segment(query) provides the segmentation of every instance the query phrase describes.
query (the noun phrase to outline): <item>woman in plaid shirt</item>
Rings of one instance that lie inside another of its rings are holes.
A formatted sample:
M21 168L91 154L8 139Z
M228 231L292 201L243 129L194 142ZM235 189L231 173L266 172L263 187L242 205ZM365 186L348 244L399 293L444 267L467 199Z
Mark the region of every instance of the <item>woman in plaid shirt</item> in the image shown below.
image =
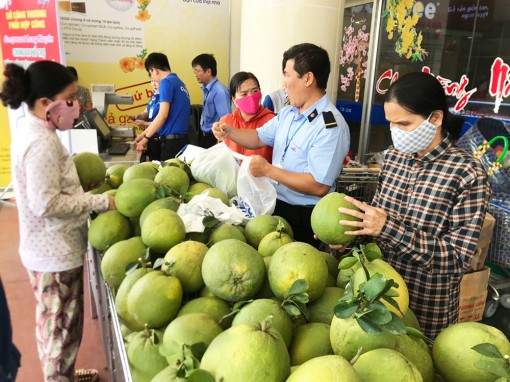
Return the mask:
M338 211L361 218L361 222L339 221L343 225L349 225L360 229L347 234L372 236L383 252L385 260L401 274L408 286L410 297L410 307L416 315L425 334L434 339L442 329L456 322L458 318L460 281L474 254L491 192L486 173L480 163L469 154L453 145L460 129L448 111L446 96L440 82L430 74L415 72L403 76L387 90L384 106L386 119L390 122L390 128L394 149L388 151L379 177L378 189L370 205L346 196L346 200L360 208L360 212L342 208Z

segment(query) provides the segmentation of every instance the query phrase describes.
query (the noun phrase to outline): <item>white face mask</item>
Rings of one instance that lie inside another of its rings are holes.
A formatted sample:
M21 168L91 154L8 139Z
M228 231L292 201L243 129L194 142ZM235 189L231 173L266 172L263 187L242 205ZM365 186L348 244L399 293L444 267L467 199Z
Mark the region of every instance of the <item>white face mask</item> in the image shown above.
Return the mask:
M409 154L418 153L429 147L435 137L438 127L429 121L431 114L425 121L412 131L408 132L395 127L390 128L393 144L396 150Z

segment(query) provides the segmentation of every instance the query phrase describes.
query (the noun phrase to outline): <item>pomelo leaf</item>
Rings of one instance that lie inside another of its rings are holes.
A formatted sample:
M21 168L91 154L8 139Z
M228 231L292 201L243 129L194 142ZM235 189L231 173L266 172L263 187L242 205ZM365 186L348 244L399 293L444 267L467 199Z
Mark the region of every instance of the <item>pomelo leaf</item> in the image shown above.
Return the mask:
M212 215L210 216L205 216L202 221L202 224L207 228L212 228L218 224L219 222L219 220Z
M366 317L362 316L357 318L356 319L360 327L366 332L372 334L376 334L381 332L382 331L380 327L372 321Z
M305 304L297 302L295 302L295 304L306 319L308 322L309 320L309 313L308 309Z
M377 273L371 277L365 282L364 288L364 293L367 300L372 301L377 298L380 294L384 293L384 291L387 285L387 279L382 275Z
M355 257L351 256L350 256L342 258L339 264L338 268L341 269L348 269L355 265L358 261Z
M211 373L205 370L201 369L195 369L188 373L187 378L188 382L215 382L215 380Z
M128 263L125 270L125 274L128 275L135 271L138 268L139 262L130 262L132 263Z
M165 197L166 196L165 187L167 186L158 186L156 192L156 199L161 199Z
M295 302L305 304L309 302L309 297L307 293L305 292L294 295L288 298Z
M308 290L309 286L306 280L302 279L297 279L292 285L289 291L288 296L295 295L305 292Z
M346 319L351 317L355 314L359 307L359 301L350 302L350 303L344 301L340 301L334 308L334 312L335 316L339 318Z
M382 253L380 249L376 243L369 243L363 247L363 252L369 261L372 261L376 259L381 259L382 257Z
M392 317L392 319L389 323L382 325L381 324L381 329L385 332L386 332L397 335L404 334L406 334L406 328L405 324L402 319L393 313L391 313Z
M503 377L510 378L510 372L504 362L499 362L493 359L483 359L475 362L474 366L479 369L487 372L491 374L499 377Z
M388 309L388 308L381 303L375 302L368 305L369 311L364 315L370 320L378 325L383 325L391 322L392 318L391 312Z
M154 263L153 268L155 269L159 268L165 263L165 259L163 258L158 258Z
M419 330L413 327L406 326L406 334L409 336L419 338L427 342L428 342L428 338Z
M498 348L494 345L490 343L484 343L473 346L471 349L475 350L475 351L487 357L494 358L503 358L503 356L500 352Z
M400 312L403 314L403 312L401 312L400 308L396 300L391 297L389 297L385 295L384 294L381 298L395 308Z
M283 307L290 316L300 316L301 314L301 310L300 312L299 308L292 304L288 303L289 304L284 304Z
M165 357L170 356L172 356L180 351L180 347L179 344L174 341L168 341L161 343L161 344L158 349L160 354Z

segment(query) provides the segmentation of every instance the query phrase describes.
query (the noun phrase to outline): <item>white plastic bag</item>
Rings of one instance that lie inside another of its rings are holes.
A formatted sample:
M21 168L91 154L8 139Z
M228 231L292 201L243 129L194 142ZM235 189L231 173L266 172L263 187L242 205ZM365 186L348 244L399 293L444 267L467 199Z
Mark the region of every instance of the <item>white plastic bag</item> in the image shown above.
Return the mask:
M213 146L196 156L191 162L190 167L193 176L197 181L207 183L225 193L230 198L237 196L237 178L239 169L239 165L233 156L231 151L223 142Z
M237 190L238 196L244 199L251 207L255 216L264 215L271 215L274 211L277 197L275 188L270 180L266 177L254 177L250 172L249 166L252 158L248 156L244 156L243 161L240 167L237 180Z

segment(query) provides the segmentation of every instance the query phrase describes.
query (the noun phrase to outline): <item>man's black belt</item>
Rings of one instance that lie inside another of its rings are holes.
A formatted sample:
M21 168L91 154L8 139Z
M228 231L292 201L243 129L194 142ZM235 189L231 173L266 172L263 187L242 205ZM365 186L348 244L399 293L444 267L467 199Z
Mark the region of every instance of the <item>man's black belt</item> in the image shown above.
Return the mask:
M167 135L161 136L160 139L165 140L178 139L182 138L186 138L189 136L186 134L169 134Z

